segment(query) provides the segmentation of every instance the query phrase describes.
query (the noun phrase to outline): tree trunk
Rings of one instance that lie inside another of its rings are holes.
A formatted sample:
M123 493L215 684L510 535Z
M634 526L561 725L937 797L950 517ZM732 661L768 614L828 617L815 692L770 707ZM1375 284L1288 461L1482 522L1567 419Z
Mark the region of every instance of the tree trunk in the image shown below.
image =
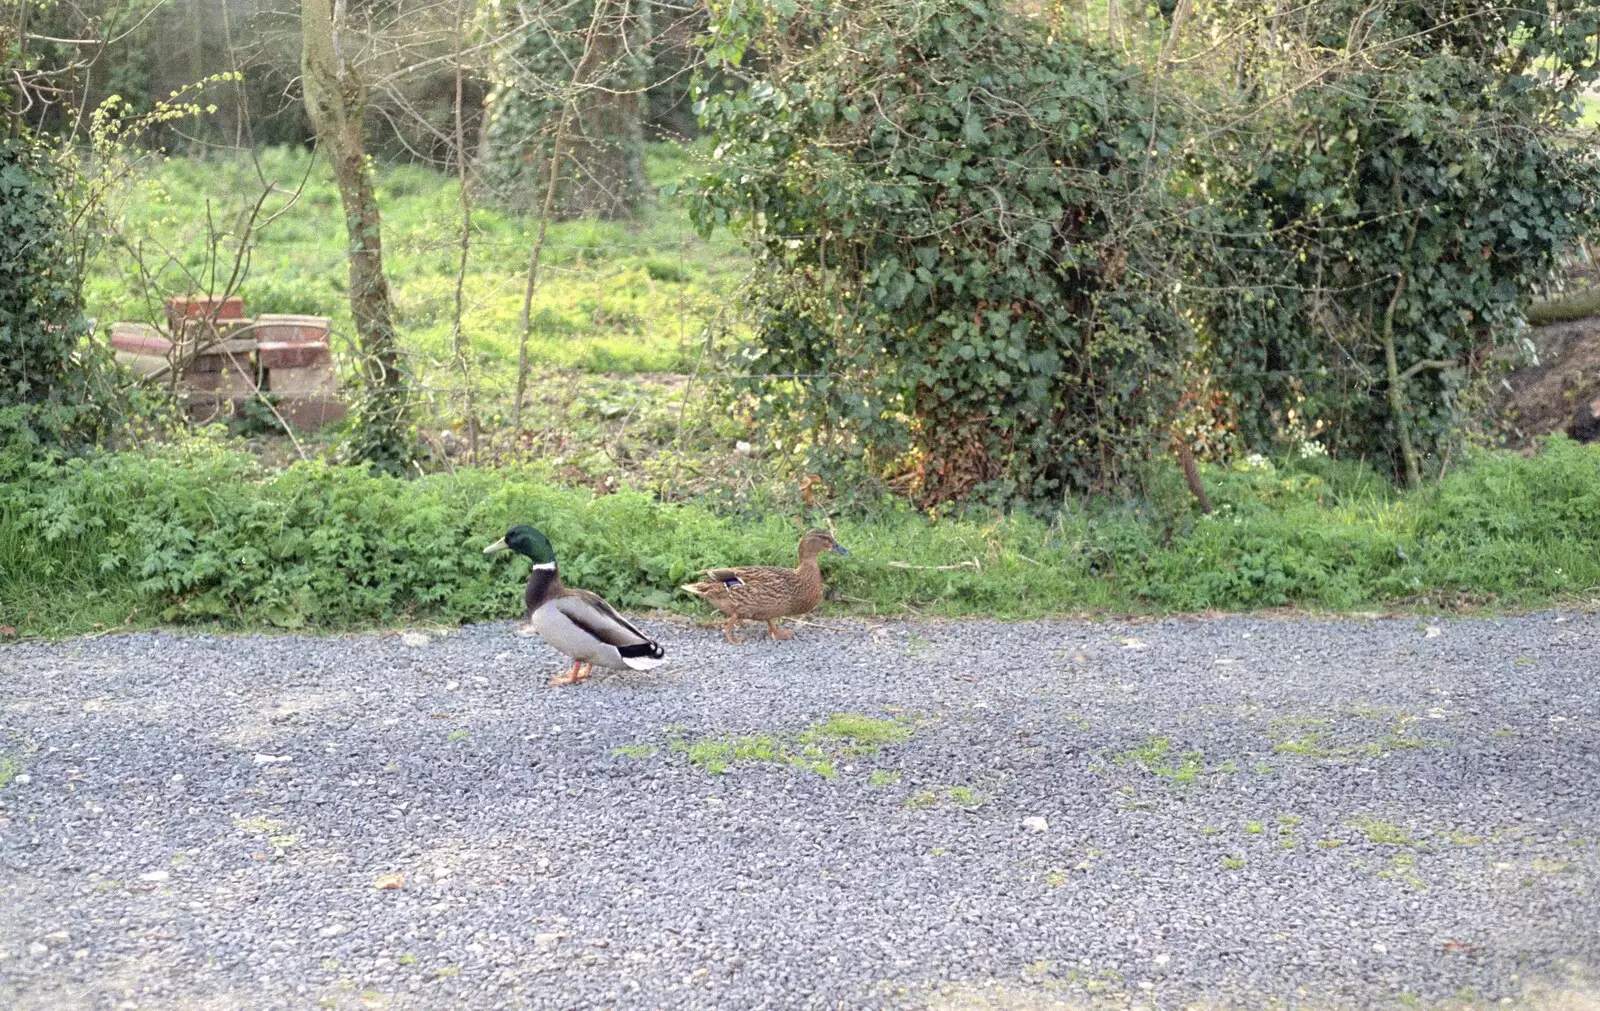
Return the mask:
M497 200L520 211L540 211L545 203L556 121L570 118L559 166L559 180L550 212L558 220L587 216L617 219L632 216L647 189L643 171L643 95L649 83L650 9L645 0L579 0L521 25L523 39L504 61L504 83L491 97L485 133L485 173Z
M357 411L359 434L352 456L394 470L401 470L413 459L407 427L407 379L396 339L390 294L382 262L381 218L365 150L363 119L367 97L361 78L342 58L340 32L343 26L345 0L304 0L302 7L302 70L306 107L320 146L328 157L340 193L348 237L349 299L362 358L363 402Z
M596 82L581 79L575 101L577 114L571 126L561 167L562 179L553 213L558 220L586 216L614 219L632 217L644 188L642 157L643 142L640 92L622 91L609 81L600 82L612 87L583 87ZM603 74L627 60L626 44L628 3L616 2L600 15L587 65Z

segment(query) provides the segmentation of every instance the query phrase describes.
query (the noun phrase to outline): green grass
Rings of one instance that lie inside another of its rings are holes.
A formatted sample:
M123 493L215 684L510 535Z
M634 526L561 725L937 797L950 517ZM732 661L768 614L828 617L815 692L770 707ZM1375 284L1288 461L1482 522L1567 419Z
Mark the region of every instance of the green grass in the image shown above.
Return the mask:
M786 765L812 772L829 779L836 777L838 761L877 753L883 746L902 743L912 735L913 728L895 721L878 719L851 713L834 713L826 720L797 733L767 733L743 735L717 733L689 739L674 733L668 741L669 749L686 757L690 763L714 775L724 774L741 765L762 764ZM882 770L873 770L868 781L873 786L890 785L898 780L899 773L884 775ZM618 748L612 754L622 753L624 749Z
M1170 739L1163 736L1152 737L1143 745L1115 755L1112 760L1118 765L1136 765L1148 772L1184 785L1192 783L1204 769L1204 754L1197 750L1186 751L1179 754L1173 753Z
M708 612L676 587L706 566L791 560L800 525L821 522L817 513L715 510L703 501L669 502L639 490L605 494L566 486L552 465L460 470L403 481L313 461L274 470L210 437L197 437L142 453L103 453L56 465L0 457L0 622L25 635L56 635L169 622L229 629L276 627L332 630L421 621L450 623L503 618L516 614L527 564L509 556L484 556L479 549L515 523L534 522L551 536L569 583L599 592L621 608ZM1054 515L977 513L934 520L893 501L862 515L837 517L837 533L853 554L824 561L828 582L849 600L835 607L876 613L1021 618L1063 614L1234 610L1286 605L1339 611L1395 603L1420 609L1464 591L1503 606L1532 606L1593 596L1600 583L1600 448L1554 438L1535 456L1481 452L1428 492L1393 497L1368 489L1358 469L1317 463L1323 472L1207 469L1217 514L1198 518L1103 504L1071 505ZM982 570L930 568L976 557Z
M723 307L750 263L741 246L724 232L706 241L696 236L680 203L667 197L647 205L633 222L570 221L550 224L541 258L541 278L532 306L531 360L545 365L594 371L688 371L701 341L703 323ZM350 334L344 227L338 194L326 162L296 148L260 151L262 173L280 190L265 203L265 215L280 215L256 235L241 293L248 313L304 313L330 316L340 334ZM424 167L384 166L377 170L377 194L382 211L385 262L401 337L425 386L451 380L452 329L461 219L458 182ZM208 209L213 228L234 231L263 188L250 158L228 155L202 159L174 158L157 163L136 182L126 203L121 230L137 245L159 295L218 290L228 275L237 238L224 242L222 263L208 253ZM486 389L505 391L514 380L523 293L537 222L482 205L473 211L472 250L464 283L465 323ZM101 320L158 320L161 302L145 298L133 255L112 252L101 257L85 287L89 313ZM692 166L692 151L657 143L647 151L646 170L655 188L680 179ZM307 183L297 202L289 198L304 177Z

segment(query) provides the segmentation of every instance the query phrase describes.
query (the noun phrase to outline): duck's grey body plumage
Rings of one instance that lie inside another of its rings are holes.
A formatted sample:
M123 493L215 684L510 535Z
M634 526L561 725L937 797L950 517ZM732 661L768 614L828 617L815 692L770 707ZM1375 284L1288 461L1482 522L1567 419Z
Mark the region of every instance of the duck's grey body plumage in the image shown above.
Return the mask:
M553 547L543 533L524 524L509 530L506 536L483 549L487 555L508 549L528 557L532 564L525 592L524 627L540 636L550 645L573 660L572 670L548 682L553 686L574 684L587 678L593 665L618 670L650 670L666 662L665 651L595 593L568 588L561 583Z
M587 591L567 588L561 584L555 564L536 566L531 574L525 597L526 608L525 623L557 650L578 661L612 669L649 670L666 662L664 650L597 595Z

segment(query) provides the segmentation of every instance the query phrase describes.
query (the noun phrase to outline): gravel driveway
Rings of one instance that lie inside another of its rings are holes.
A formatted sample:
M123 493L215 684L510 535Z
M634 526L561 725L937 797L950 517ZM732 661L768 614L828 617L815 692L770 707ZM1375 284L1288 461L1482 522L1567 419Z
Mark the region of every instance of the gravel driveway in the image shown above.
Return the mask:
M847 623L799 628L796 641L728 646L716 630L646 621L675 659L667 668L552 691L543 681L566 666L544 644L493 624L439 634L239 637L149 633L0 648L0 1006L11 1008L1178 1007L1600 1007L1600 618L1571 613L1490 620L1171 620L1146 624Z

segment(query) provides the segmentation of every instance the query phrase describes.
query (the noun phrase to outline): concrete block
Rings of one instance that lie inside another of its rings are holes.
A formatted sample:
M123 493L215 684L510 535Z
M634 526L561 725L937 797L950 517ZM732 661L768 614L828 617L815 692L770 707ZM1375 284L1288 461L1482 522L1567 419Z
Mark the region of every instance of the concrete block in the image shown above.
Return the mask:
M270 392L286 397L336 398L337 381L331 362L297 368L270 367L267 371L267 388Z
M326 317L290 314L263 314L256 318L252 335L259 341L282 342L286 343L327 342L331 328L331 319Z
M298 370L314 366L331 366L331 355L327 342L295 342L262 340L257 343L258 360L262 368L267 370L282 369Z

